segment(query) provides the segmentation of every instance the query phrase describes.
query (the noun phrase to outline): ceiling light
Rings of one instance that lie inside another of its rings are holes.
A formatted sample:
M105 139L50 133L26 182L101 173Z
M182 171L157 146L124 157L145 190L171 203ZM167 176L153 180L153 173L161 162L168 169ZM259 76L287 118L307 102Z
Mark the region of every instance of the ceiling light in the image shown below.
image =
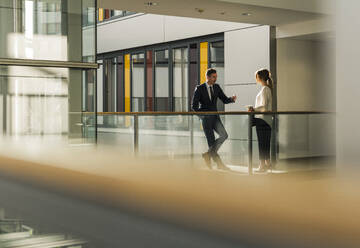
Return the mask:
M156 6L159 4L155 2L146 2L145 5L148 6Z

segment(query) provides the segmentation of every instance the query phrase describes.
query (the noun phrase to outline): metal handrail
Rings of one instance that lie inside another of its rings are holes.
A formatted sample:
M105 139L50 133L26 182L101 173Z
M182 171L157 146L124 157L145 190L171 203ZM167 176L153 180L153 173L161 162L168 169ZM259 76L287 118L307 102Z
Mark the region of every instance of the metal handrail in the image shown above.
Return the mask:
M98 69L98 64L96 63L79 62L67 61L63 61L41 60L36 60L22 59L4 58L0 58L0 65L11 66L25 66L46 67L63 68L84 69Z
M318 114L336 114L336 112L324 111L276 111L258 112L236 111L232 111L202 112L156 112L150 111L152 112L97 112L97 115L115 115L132 116L136 115L140 116L165 115L182 115L186 116L193 115L197 116L198 115L253 115L295 115ZM94 112L82 112L82 114L94 114Z

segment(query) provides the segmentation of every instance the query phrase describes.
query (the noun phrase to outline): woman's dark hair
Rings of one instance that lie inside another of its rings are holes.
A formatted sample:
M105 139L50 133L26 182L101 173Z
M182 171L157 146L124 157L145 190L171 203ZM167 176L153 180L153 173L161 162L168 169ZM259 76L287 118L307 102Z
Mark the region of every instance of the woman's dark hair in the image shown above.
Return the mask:
M256 76L261 80L267 83L267 85L272 91L273 89L273 82L270 71L266 69L261 69L256 72Z

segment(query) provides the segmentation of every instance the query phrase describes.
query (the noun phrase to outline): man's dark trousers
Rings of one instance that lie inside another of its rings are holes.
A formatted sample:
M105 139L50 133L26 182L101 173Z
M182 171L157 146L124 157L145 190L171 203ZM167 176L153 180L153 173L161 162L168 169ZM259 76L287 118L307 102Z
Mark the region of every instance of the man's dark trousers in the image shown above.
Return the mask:
M212 157L215 160L219 159L217 153L222 144L223 144L228 137L228 135L223 125L219 116L217 115L209 115L207 116L203 116L202 121L202 123L204 131L208 144L209 148L208 152ZM215 140L215 135L214 131L215 132L220 136L216 139Z

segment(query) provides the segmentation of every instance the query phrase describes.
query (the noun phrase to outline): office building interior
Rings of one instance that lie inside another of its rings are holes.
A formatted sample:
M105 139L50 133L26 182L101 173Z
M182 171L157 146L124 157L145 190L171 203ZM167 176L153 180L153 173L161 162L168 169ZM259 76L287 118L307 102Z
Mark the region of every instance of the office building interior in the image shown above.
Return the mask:
M340 2L321 0L284 1L268 0L159 0L153 1L123 0L0 0L0 170L0 247L60 247L64 248L129 247L358 247L359 242L351 236L359 229L351 220L350 211L341 211L342 207L351 209L357 204L355 187L347 188L354 179L339 184L338 175L355 175L352 171L357 165L357 100L358 92L356 71L359 37L348 27L359 22L356 11L358 3L354 0ZM207 82L206 72L210 67L217 71L217 83L227 96L237 95L236 102L231 104L217 103L218 115L227 132L227 138L219 152L228 171L217 170L213 163L209 169L203 161L203 153L209 148L200 116L191 109L195 88ZM270 70L274 83L272 94L272 112L262 113L271 117L271 170L261 173L255 169L260 165L257 130L252 125L253 118L260 116L247 111L249 105L253 106L261 87L256 81L255 72L262 68ZM344 198L344 204L332 200Z

